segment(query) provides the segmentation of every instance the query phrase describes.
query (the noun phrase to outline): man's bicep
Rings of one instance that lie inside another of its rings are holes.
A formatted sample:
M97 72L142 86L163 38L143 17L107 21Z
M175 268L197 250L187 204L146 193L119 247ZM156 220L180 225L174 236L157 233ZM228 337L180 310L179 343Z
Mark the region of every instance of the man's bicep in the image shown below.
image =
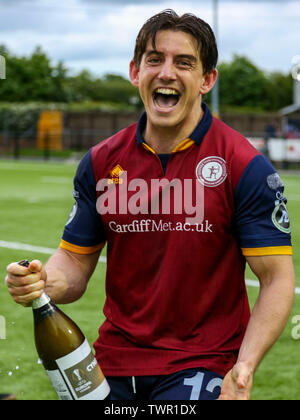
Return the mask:
M46 291L56 303L71 303L80 298L86 290L87 284L94 271L98 261L100 253L100 250L92 254L77 254L62 248L59 248L50 258L46 264L45 267L47 274Z
M99 249L95 252L90 254L82 254L78 253L62 248L58 248L54 255L50 258L46 265L46 269L57 269L63 271L67 277L79 278L83 278L87 281L93 273L97 264L101 251L105 245L103 242L101 249Z
M69 258L68 259L71 264L74 263L77 267L81 267L82 271L87 274L91 275L93 272L96 266L100 256L101 252L105 245L105 242L101 243L98 248L95 252L89 253L79 253L67 250L68 249L59 248L59 251L63 254L65 258Z
M276 279L284 282L288 285L295 283L295 279L292 256L288 255L265 255L261 256L251 256L245 257L253 273L256 275L260 282L261 286L265 286L269 284Z

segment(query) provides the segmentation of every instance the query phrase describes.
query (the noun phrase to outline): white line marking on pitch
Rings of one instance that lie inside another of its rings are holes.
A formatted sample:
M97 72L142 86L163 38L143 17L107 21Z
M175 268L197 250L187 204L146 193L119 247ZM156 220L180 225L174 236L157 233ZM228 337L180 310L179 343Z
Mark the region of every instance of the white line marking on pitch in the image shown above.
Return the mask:
M72 184L73 180L73 178L66 177L44 176L42 177L41 178L41 182L46 183L69 184L67 185Z
M56 250L57 249L44 247L30 245L28 244L21 243L15 242L11 242L0 240L0 248L12 249L16 250L34 252L48 255L52 255ZM104 263L108 262L105 256L100 256L99 261L103 263Z
M35 246L27 244L15 242L11 242L0 240L0 248L13 249L15 250L26 251L34 252L43 254L52 255L56 250L56 249L44 247ZM246 279L246 285L249 286L254 287L258 287L260 286L259 281L255 280ZM99 262L103 263L107 263L107 258L105 256L100 256L99 261ZM300 287L296 287L295 292L296 294L300 294Z

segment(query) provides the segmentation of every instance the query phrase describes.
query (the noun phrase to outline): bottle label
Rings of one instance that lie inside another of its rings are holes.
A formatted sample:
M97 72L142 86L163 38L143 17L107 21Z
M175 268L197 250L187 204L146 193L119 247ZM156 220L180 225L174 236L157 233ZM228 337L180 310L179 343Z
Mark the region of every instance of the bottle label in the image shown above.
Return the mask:
M109 385L104 377L96 360L86 339L81 346L71 353L55 361L59 370L50 371L46 371L60 399L63 400L69 399L76 400L102 400L106 398L110 391Z

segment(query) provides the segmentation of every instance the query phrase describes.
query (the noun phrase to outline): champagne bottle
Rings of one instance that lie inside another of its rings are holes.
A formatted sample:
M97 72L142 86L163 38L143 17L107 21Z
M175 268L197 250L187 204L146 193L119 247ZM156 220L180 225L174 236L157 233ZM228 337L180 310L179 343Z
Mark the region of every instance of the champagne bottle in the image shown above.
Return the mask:
M84 335L77 325L64 313L59 309L44 291L40 298L35 299L32 303L34 322L35 342L38 354L57 394L60 400L103 400L109 397L110 389L109 385L100 368ZM26 259L18 263L23 266L29 266L29 262Z

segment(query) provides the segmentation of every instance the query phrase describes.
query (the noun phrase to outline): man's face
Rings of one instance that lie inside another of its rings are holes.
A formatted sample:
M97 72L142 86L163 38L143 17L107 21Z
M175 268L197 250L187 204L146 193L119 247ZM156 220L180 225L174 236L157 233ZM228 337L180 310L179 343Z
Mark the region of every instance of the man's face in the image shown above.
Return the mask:
M191 35L180 31L164 30L158 32L156 38L156 49L153 49L151 40L149 40L139 68L131 61L130 73L132 82L138 88L146 110L148 119L148 123L158 127L173 127L187 123L192 120L199 119L201 114L201 96L209 91L207 78L203 73L203 68L199 54L197 41Z

